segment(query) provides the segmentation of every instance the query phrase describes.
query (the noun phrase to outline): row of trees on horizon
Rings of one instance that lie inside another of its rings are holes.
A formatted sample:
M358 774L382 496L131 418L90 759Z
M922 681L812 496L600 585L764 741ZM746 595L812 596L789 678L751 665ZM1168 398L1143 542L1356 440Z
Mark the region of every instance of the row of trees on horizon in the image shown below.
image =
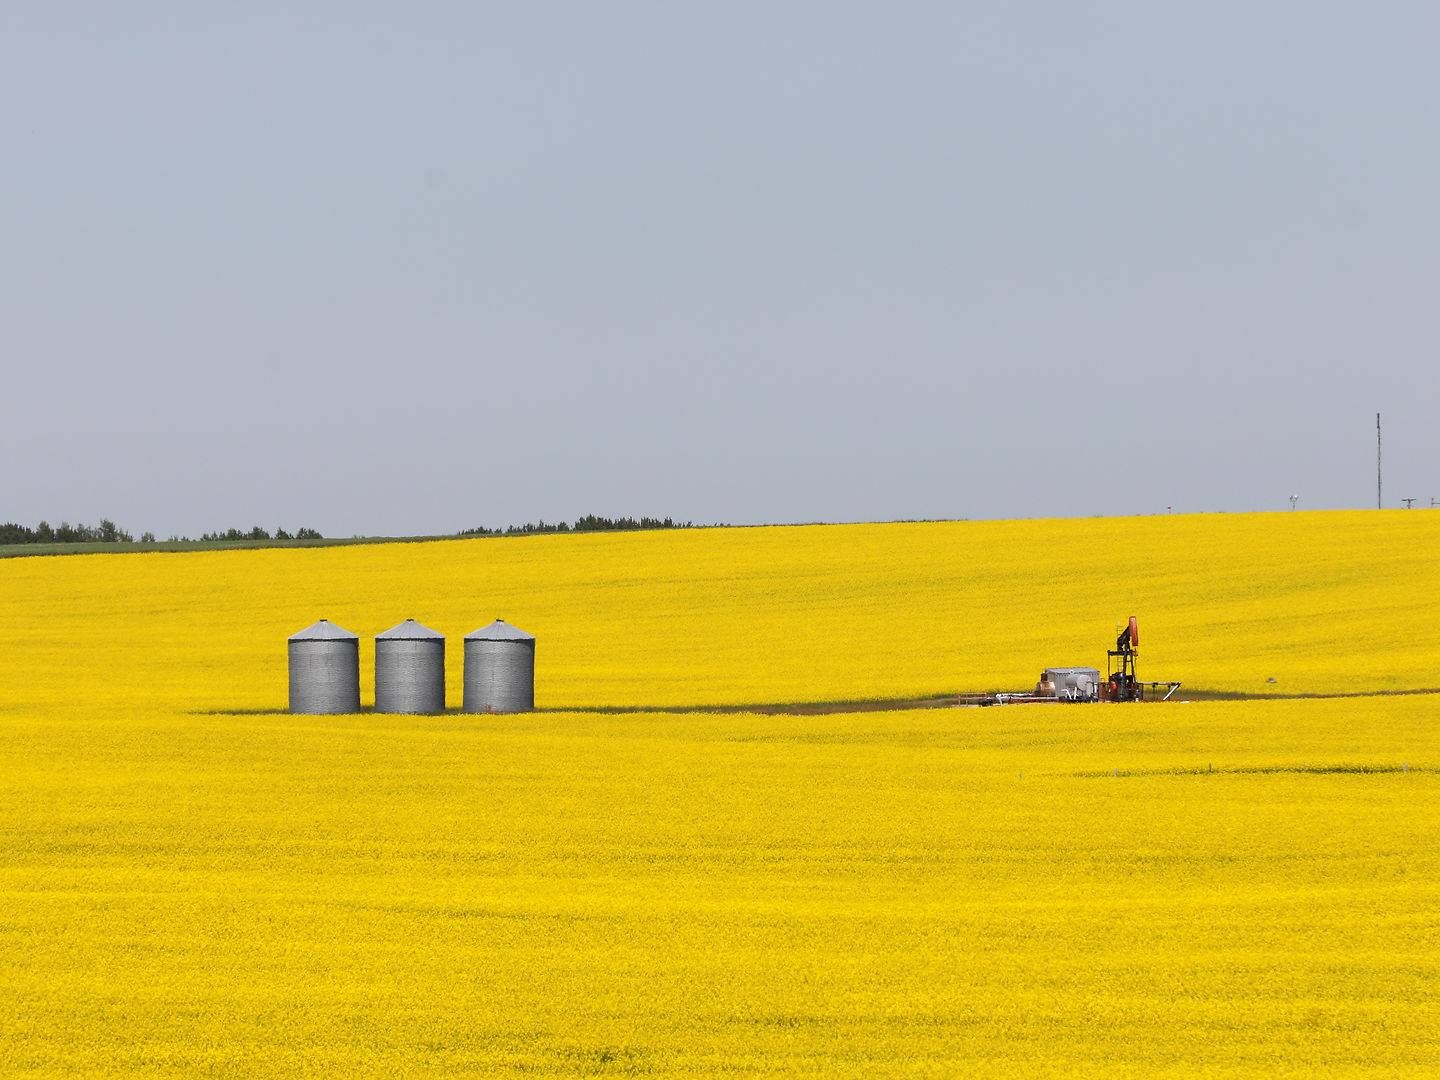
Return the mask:
M542 519L538 522L493 529L484 527L466 528L455 535L462 537L491 537L496 536L613 531L634 531L660 529L680 529L696 527L691 521L680 522L671 518L631 517L610 518L594 515L584 515L571 524L564 521L548 523Z
M146 531L138 538L109 519L101 519L98 525L61 523L53 526L44 520L34 527L8 522L0 525L0 545L92 543L117 544L157 542L156 534ZM499 528L478 527L460 530L455 536L462 537L486 537L565 533L694 528L694 522L644 516L637 518L625 516L612 518L589 514L578 518L572 523L539 521ZM234 528L201 534L200 542L314 540L325 539L318 530L303 527L291 532L282 527L270 531L258 525L246 530ZM170 542L194 542L190 536L171 536L166 539Z
M64 522L54 526L44 521L33 527L10 522L0 524L0 545L91 543L120 544L157 542L156 534L146 531L138 538L109 519L102 519L97 526ZM200 541L256 541L325 538L319 531L305 527L292 532L277 527L273 533L258 525L248 530L231 529L201 534ZM166 539L171 542L193 542L189 536L171 536Z

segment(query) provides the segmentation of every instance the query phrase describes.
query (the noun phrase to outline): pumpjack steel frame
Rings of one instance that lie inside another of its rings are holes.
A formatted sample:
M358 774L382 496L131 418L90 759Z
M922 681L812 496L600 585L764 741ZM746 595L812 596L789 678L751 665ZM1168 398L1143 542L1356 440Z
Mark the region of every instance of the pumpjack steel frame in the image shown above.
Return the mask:
M1145 686L1136 678L1136 668L1138 636L1137 620L1133 617L1117 639L1115 648L1107 652L1108 664L1107 687L1109 700L1122 702L1143 701Z

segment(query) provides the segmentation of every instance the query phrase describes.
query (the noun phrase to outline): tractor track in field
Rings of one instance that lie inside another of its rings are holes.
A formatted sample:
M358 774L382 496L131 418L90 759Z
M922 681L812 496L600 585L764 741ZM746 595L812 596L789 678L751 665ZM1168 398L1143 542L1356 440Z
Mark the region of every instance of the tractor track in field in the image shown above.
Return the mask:
M942 695L865 700L735 704L701 704L660 706L628 705L586 705L540 708L532 712L547 714L581 713L611 715L662 714L742 714L802 716L990 706L1006 703L996 700L996 694L951 693ZM1357 699L1377 697L1440 695L1440 688L1405 689L1319 693L1258 693L1202 689L1190 690L1167 704L1216 701L1263 701ZM192 711L194 715L290 715L284 708L216 708ZM484 716L452 707L440 715ZM1057 700L1032 700L1010 704L1068 704ZM360 714L374 713L373 708L366 706Z

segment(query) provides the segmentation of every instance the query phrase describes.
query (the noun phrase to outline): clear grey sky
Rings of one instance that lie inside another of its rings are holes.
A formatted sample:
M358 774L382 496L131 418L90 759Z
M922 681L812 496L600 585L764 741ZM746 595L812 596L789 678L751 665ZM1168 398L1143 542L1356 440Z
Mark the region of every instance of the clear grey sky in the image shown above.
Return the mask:
M308 523L329 534L426 532L595 512L746 522L1230 510L1374 504L1374 412L1386 413L1386 496L1440 497L1440 365L1437 361L1440 5L1416 3L606 3L14 3L0 5L0 445L5 459L0 519L114 519L137 531Z

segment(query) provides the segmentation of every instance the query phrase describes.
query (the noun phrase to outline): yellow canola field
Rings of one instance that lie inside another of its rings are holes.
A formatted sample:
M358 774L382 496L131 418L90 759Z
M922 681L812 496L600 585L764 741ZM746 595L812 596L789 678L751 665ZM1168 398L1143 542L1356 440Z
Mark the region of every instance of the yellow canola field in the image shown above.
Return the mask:
M1440 1071L1440 618L1436 620L1438 514L1368 512L754 529L469 541L306 550L0 560L0 1073L236 1076L555 1075L1420 1075ZM1142 678L1181 677L1189 687L1261 693L1404 691L1383 697L787 715L550 711L517 717L285 716L284 636L323 615L368 636L410 614L451 635L450 699L459 702L459 635L499 614L538 634L541 708L593 708L871 698L1027 686L1046 663L1104 663L1103 648L1127 614L1142 617Z
M10 692L25 701L59 703L87 694L103 701L188 708L284 708L285 636L324 616L361 635L365 701L370 700L374 634L411 615L450 637L449 702L460 703L460 637L499 615L539 636L537 703L542 708L665 706L865 699L1031 687L1045 665L1105 665L1105 650L1129 614L1141 617L1141 678L1183 680L1190 689L1286 694L1439 688L1440 513L1394 511L1171 516L1121 519L790 527L493 539L312 549L0 560L0 643L15 642L10 668L24 676Z
M612 1075L1422 1075L1440 1066L1440 696L1346 700L992 708L819 716L538 714L514 718L183 716L127 708L7 716L0 728L0 1063L9 1074L138 1073L181 1076Z

